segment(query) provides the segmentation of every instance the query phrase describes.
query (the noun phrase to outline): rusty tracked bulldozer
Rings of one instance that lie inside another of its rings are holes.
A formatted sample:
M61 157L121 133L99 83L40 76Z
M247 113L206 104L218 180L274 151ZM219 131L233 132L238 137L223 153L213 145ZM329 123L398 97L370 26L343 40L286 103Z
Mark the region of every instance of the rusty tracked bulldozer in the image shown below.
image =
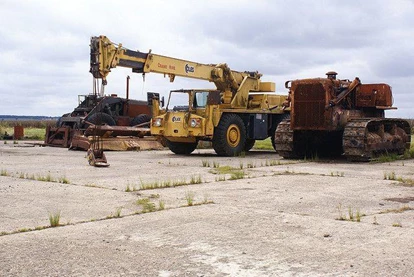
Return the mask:
M316 157L343 155L350 161L368 161L384 153L391 153L402 154L410 148L411 132L409 123L405 120L401 119L385 118L385 110L397 108L392 107L392 91L390 86L386 84L362 84L359 78L352 80L336 80L337 72L327 72L327 78L317 78L288 81L284 84L289 91L289 97L285 104L291 108L291 118L280 123L275 132L275 148L279 155L288 158Z

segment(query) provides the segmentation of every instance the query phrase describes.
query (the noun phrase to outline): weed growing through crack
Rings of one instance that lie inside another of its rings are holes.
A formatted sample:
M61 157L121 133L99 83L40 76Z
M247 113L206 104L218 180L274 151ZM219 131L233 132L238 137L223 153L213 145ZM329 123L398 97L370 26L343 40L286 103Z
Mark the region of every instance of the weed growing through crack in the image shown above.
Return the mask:
M337 220L346 220L346 217L343 216L342 209L342 205L340 202L339 205L337 207L338 212L339 216L338 216Z
M194 192L187 192L185 196L186 202L187 200L187 205L189 206L193 206L194 202L194 198L195 196Z
M190 180L188 181L184 179L171 181L169 180L161 181L157 181L145 183L141 180L140 189L141 190L148 190L152 189L165 188L181 186L197 184L199 184L203 183L203 181L200 174L197 176L191 176Z
M0 176L9 176L9 174L7 170L3 169L0 171Z
M330 175L332 177L344 177L344 172L340 172L336 171L338 172L331 172Z
M247 162L247 168L255 168L256 166L253 162L249 162L248 164Z
M46 176L44 176L38 175L36 179L37 181L50 182L56 182L55 179L54 180L49 172Z
M356 214L356 221L359 222L361 221L361 214L359 209L357 209Z
M136 202L136 204L141 206L142 208L142 213L154 212L156 210L155 205L153 202L151 202L149 198L141 198L143 199L138 199ZM160 209L162 204L159 203Z
M117 218L121 217L122 207L117 207L119 208L116 208L114 217Z
M226 181L226 176L224 175L220 175L216 177L215 180L216 182L225 181Z
M387 173L384 172L384 180L396 180L396 176L395 172Z
M348 213L349 219L350 221L354 221L354 215L353 211L351 207L348 207Z
M364 214L362 214L359 209L356 210L356 214L354 216L354 212L351 206L348 207L348 218L345 216L344 215L342 209L342 205L341 203L337 206L338 214L338 218L336 218L336 220L347 221L352 221L361 222L361 217L366 215Z
M69 184L71 182L65 177L60 177L59 179L59 183L65 184Z
M56 227L60 225L59 223L60 221L61 215L61 211L60 210L53 213L49 212L49 222L51 227Z
M191 176L190 183L191 184L201 184L202 182L202 180L201 175L197 175L199 176Z
M389 209L379 212L379 214L394 213L402 213L406 211L414 210L414 208L407 205L405 205L400 208L396 209Z
M159 204L158 210L164 210L165 208L165 202L161 200L160 200L158 204Z

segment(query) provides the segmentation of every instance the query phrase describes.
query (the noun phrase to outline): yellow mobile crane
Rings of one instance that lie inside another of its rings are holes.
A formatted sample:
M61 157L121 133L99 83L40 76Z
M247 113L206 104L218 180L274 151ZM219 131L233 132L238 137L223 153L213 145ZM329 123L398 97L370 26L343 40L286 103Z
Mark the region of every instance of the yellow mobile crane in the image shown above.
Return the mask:
M164 138L169 149L176 154L189 154L193 152L200 140L211 141L214 149L218 155L227 156L234 156L251 149L256 140L261 140L271 137L274 148L274 136L277 125L284 119L289 116L289 109L283 104L287 103L287 96L275 94L275 82L260 82L261 73L248 71L242 72L231 70L225 63L217 64L203 64L175 58L158 55L150 52L145 53L124 48L121 44L114 44L105 36L91 37L91 52L90 71L94 77L102 79L103 86L107 83L107 76L111 70L117 66L131 68L133 72L143 74L152 72L164 74L173 82L176 76L198 79L212 82L216 85L216 89L184 89L171 91L165 109L160 103L159 95L148 93L148 102L153 104L153 115L151 123L151 134ZM177 94L185 95L187 99L185 105L173 106L173 99Z

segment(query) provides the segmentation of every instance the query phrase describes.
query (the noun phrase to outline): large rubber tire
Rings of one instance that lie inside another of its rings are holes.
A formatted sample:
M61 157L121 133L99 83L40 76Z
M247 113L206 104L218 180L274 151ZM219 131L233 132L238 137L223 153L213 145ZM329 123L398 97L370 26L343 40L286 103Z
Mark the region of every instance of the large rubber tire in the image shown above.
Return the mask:
M139 127L143 127L148 128L150 127L151 116L147 114L141 114L137 116L132 120L130 125L133 126L139 125L147 122L149 123L141 126Z
M245 148L244 146L244 151L246 152L250 151L253 147L255 143L255 140L253 139L246 139Z
M88 121L96 125L104 125L115 126L116 124L115 120L109 115L105 113L101 112L97 112L90 117Z
M193 143L175 142L170 141L166 139L165 141L166 141L167 146L173 153L181 155L188 155L192 153L196 148L198 143L197 142Z
M212 141L213 147L216 153L221 156L237 156L245 150L246 138L246 129L243 120L236 114L223 114L218 125L214 130L213 140Z

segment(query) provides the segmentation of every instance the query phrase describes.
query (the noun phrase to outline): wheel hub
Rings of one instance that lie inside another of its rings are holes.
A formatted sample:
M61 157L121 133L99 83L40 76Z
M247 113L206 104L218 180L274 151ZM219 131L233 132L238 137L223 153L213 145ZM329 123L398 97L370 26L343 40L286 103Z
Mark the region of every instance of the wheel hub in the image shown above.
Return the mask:
M237 125L233 124L231 125L230 125L227 131L227 140L228 144L232 147L236 147L240 142L240 131Z

